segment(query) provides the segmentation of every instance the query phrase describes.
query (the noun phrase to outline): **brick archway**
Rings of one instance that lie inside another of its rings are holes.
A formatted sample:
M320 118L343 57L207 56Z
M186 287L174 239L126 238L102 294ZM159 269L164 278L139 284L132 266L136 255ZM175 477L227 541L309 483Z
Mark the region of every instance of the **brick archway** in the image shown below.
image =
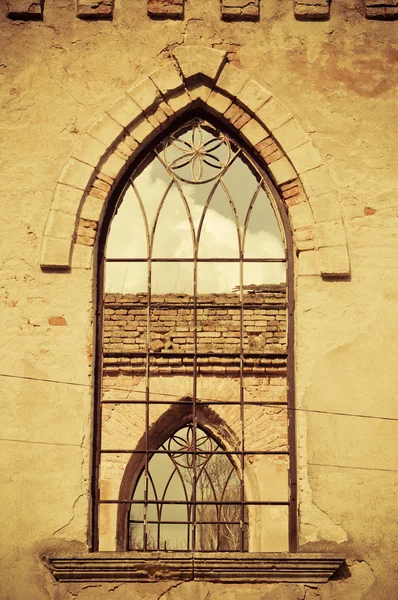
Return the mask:
M296 252L298 256L298 274L328 277L349 277L349 264L346 237L338 199L326 167L308 137L285 107L266 89L249 77L248 73L227 63L225 52L205 47L184 46L176 48L173 59L130 88L89 130L63 170L57 184L42 243L41 268L48 269L90 268L97 235L110 195L130 163L139 152L184 112L196 105L225 122L248 143L259 162L264 164L287 207Z

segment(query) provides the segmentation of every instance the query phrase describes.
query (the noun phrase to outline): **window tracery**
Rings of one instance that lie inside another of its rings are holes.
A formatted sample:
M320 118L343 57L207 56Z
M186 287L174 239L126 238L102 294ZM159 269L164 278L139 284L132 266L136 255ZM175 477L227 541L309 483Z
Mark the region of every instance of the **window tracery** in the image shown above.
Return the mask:
M287 226L270 188L270 183L243 146L211 122L195 116L160 142L133 171L119 197L107 238L105 260L101 434L98 510L99 549L219 551L288 551L295 517L295 499L288 489L294 472L293 465L287 377L288 353ZM216 417L210 429L198 417L207 409ZM235 441L228 445L223 435L227 427ZM172 408L174 423L163 419Z
M241 481L229 453L220 446L208 432L198 426L195 433L191 423L179 429L164 442L148 462L147 539L147 550L191 550L194 546L201 551L223 551L240 550L240 545L242 508L241 503ZM129 518L129 549L144 549L145 473L144 469L138 481L133 494ZM247 510L243 507L246 517L244 525L247 529ZM193 532L196 538L192 539Z

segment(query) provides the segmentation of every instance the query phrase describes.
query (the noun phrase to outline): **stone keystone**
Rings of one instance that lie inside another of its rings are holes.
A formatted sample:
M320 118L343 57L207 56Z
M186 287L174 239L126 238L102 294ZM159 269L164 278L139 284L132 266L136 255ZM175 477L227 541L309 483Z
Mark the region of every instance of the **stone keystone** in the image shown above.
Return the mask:
M174 56L181 70L183 76L185 80L200 74L212 80L216 79L226 59L226 52L202 46L181 46L174 49Z

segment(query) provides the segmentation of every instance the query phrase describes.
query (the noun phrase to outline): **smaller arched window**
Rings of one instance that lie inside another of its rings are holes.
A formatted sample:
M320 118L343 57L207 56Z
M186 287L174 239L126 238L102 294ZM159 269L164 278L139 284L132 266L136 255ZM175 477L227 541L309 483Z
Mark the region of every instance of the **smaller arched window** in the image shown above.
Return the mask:
M133 493L129 519L129 550L141 550L145 547L149 550L191 550L195 547L198 551L236 551L241 549L242 518L247 528L247 517L242 501L242 481L229 453L217 443L210 433L198 426L195 432L192 422L179 429L163 443L149 460L147 472L143 469ZM145 488L149 491L145 503ZM243 536L247 545L247 535ZM144 480L148 476L148 485Z
M245 148L226 132L207 120L195 116L158 142L130 171L120 194L116 197L101 261L103 270L102 388L100 417L101 423L97 507L100 550L267 551L288 551L294 538L295 500L288 485L295 478L289 437L293 424L288 419L288 388L287 383L288 347L291 342L287 286L289 235L286 215L268 179Z

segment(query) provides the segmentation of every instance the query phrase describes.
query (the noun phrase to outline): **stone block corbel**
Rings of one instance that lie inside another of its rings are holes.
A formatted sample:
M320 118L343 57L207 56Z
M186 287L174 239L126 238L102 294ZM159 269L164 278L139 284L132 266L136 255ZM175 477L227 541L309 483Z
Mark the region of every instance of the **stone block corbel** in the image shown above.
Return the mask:
M330 17L330 0L295 0L295 16L297 20L310 21L315 21L328 20Z
M114 0L77 0L76 11L77 17L84 20L112 20L113 16Z
M223 21L258 21L260 16L260 0L220 0L221 4L221 16Z
M7 0L8 18L15 20L22 20L27 21L31 20L42 21L43 17L44 0Z
M183 19L184 15L184 0L147 0L147 10L148 16L154 19Z

